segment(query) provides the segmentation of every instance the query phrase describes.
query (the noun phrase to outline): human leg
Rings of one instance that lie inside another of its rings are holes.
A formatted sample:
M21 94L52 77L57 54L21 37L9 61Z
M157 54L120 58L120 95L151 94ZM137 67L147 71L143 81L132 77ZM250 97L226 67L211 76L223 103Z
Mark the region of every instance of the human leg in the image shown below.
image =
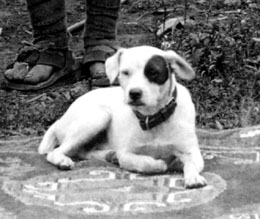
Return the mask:
M115 52L118 47L118 44L116 40L116 25L118 17L120 5L120 0L86 0L86 20L84 34L84 41L85 53L84 57L83 64L86 70L92 76L105 75L105 71L104 64L105 60Z
M31 89L39 89L48 86L64 75L67 74L70 69L69 65L72 65L72 56L68 49L68 38L66 28L65 1L63 0L27 0L27 5L30 16L31 24L33 28L33 45L22 49L19 54L15 62L12 66L9 66L5 73L6 78L8 83L7 83L11 88L24 90Z

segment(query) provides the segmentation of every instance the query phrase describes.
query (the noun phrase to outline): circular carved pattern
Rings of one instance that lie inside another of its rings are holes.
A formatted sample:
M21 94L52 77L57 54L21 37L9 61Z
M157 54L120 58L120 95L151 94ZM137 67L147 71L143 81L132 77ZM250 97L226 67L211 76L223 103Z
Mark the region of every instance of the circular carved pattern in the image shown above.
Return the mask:
M184 188L184 182L181 174L146 176L128 172L115 168L99 168L89 168L65 172L61 172L51 175L35 177L26 181L10 181L4 184L3 188L6 193L15 197L25 204L46 206L71 213L77 214L96 215L122 215L140 213L145 213L162 212L182 209L187 208L205 203L213 199L226 189L226 182L218 175L211 173L204 173L209 185L203 188L188 190Z
M218 219L259 219L260 217L260 203L256 203L258 204L254 204L243 206L238 207L240 208L233 208L231 212L222 216L217 218Z
M4 208L0 207L0 218L3 219L16 219L17 217L12 213L5 210Z
M29 164L24 163L23 160L18 157L7 157L1 156L0 159L0 180L1 178L5 178L16 177L21 176L28 172L29 172L35 169L34 167L33 167Z

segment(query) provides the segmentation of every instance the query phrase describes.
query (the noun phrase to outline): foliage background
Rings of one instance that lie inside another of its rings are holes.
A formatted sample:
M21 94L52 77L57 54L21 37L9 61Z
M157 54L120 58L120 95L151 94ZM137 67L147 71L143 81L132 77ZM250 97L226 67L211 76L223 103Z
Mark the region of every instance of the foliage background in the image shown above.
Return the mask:
M197 124L199 128L214 129L226 129L250 126L259 124L260 98L259 94L260 80L260 3L255 0L154 0L128 0L122 5L118 27L119 40L123 46L131 46L143 44L150 44L165 49L173 49L190 61L196 70L197 75L195 80L189 82L181 81L190 89L197 111ZM88 90L87 80L81 80L77 78L53 88L37 92L21 92L0 90L0 137L5 137L11 135L41 135L47 127L60 117L73 101ZM31 40L31 29L25 2L21 0L8 1L0 0L0 74L1 76L6 65L10 63L23 40ZM84 19L84 0L67 0L69 25ZM82 56L80 49L82 47L81 32L77 32L71 39L71 46L77 56ZM156 34L161 27L163 31L160 36ZM172 19L179 18L178 22L171 23Z

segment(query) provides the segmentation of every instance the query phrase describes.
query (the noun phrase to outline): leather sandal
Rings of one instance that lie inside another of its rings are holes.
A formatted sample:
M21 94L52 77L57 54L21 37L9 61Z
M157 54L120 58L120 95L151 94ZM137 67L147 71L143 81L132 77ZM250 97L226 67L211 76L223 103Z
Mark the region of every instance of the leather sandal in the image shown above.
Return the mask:
M22 48L14 62L6 68L6 72L11 72L16 76L13 78L6 73L4 76L4 86L11 89L18 90L26 91L31 90L37 90L48 87L53 84L58 80L71 72L74 61L71 51L67 50L62 50L50 48L40 48L36 46L27 46ZM23 81L23 80L31 69L37 65L44 65L53 67L52 73L50 75L47 79L36 84L31 84L27 82Z
M107 86L110 84L108 78L106 77L105 66L104 64L106 59L115 53L119 47L115 46L105 45L99 45L97 46L92 46L86 49L85 48L83 63L83 70L87 76L91 79L91 82L93 80L94 85L101 86Z

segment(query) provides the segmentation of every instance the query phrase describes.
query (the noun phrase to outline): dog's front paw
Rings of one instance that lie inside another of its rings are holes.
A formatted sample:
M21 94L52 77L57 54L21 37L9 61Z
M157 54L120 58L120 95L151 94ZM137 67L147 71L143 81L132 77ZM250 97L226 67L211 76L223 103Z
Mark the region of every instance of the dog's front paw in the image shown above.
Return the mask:
M62 161L58 164L58 168L62 170L69 170L73 169L75 165L73 161L68 157L64 157Z
M162 172L165 172L167 169L168 168L166 163L162 160L156 160L155 170L154 168L155 172L160 172L158 173Z
M64 155L59 153L55 153L55 151L48 153L47 158L47 160L51 163L52 163L58 167L59 169L64 170L69 170L73 169L75 164L74 163L71 158L68 157Z
M185 178L185 188L191 189L195 188L199 188L203 187L207 185L207 183L206 179L202 176L198 174L195 174L191 176Z

